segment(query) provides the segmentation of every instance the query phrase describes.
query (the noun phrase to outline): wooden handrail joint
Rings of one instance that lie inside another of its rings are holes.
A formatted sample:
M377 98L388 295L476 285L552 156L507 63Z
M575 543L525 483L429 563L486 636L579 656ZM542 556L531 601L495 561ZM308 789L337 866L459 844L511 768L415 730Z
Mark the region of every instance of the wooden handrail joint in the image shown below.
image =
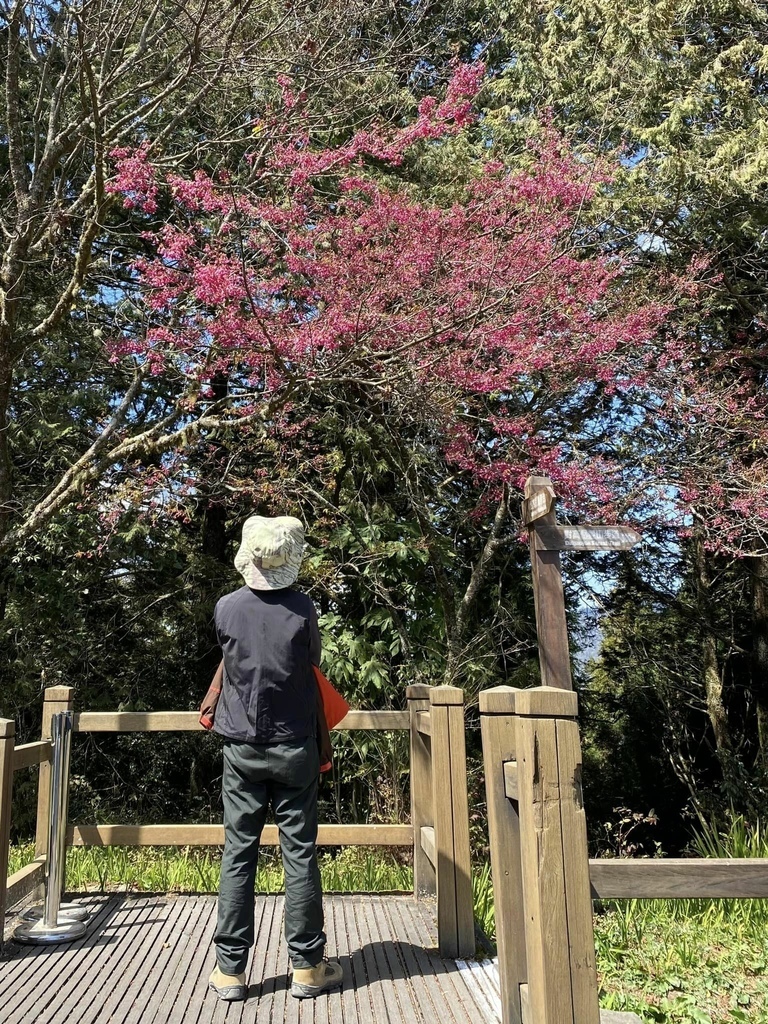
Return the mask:
M503 762L504 783L505 795L508 799L519 802L518 773L518 767L516 759Z
M429 859L430 863L434 866L436 862L435 847L435 835L433 826L422 826L420 830L420 842L421 848Z
M50 761L52 754L51 742L47 740L42 740L18 746L14 748L13 765L14 772L27 767L38 765L44 762Z
M414 720L417 731L422 735L429 736L431 737L431 720L429 711L420 711L415 713Z

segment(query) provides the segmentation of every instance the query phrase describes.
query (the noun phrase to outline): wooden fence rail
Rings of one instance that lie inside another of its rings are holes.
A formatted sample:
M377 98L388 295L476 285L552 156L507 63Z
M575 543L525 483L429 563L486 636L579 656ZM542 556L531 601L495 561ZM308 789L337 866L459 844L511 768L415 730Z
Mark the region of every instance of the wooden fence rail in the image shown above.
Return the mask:
M429 893L437 895L438 940L444 955L470 955L475 951L470 864L463 693L455 687L411 687L408 696L409 711L350 711L336 728L340 730L411 730L411 752L416 751L415 769L412 773L412 819L410 824L320 824L317 845L412 845L417 866L414 893L417 898ZM0 719L0 921L8 907L36 888L38 897L45 870L50 782L51 724L54 713L73 709L73 687L51 687L45 690L40 741L14 747L14 722ZM148 825L107 824L87 825L67 822L67 844L74 846L144 845L215 846L224 845L223 824L170 824ZM35 765L40 765L35 861L7 879L13 771ZM74 733L189 731L204 732L197 712L104 712L76 711L73 716ZM262 845L276 845L279 841L277 826L267 825L262 835Z
M69 824L67 830L67 843L73 846L224 846L224 826L220 824L168 824L146 825L104 824L90 826ZM408 846L413 843L413 828L408 824L319 824L317 845ZM263 846L275 846L280 842L276 825L265 825L259 844Z
M744 898L768 898L768 859L707 858L663 859L655 860L637 859L599 859L588 862L593 897L597 899L643 898L688 899Z
M183 731L206 732L199 722L199 712L164 712L76 712L73 717L73 732L152 732ZM335 730L377 730L382 731L409 729L409 712L387 711L371 711L353 710L348 713L342 721L335 726Z

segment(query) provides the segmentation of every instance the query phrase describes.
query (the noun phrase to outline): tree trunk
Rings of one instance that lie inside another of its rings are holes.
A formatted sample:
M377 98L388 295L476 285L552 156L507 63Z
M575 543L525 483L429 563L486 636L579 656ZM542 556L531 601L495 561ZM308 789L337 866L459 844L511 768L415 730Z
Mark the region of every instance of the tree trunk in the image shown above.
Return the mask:
M697 599L701 632L702 681L704 687L707 711L713 730L718 756L731 752L732 744L727 713L723 700L723 680L719 669L717 653L717 640L714 627L710 577L706 554L701 536L696 536L693 541L696 567Z
M750 560L752 571L752 606L753 632L751 689L756 705L758 736L761 759L765 760L768 755L768 557L762 556Z
M214 559L223 565L228 564L226 527L227 523L227 512L223 499L216 500L208 498L206 502L203 515L201 546L203 554Z
M447 636L448 644L448 655L444 679L444 685L462 685L457 679L460 669L459 657L462 640L467 632L470 620L483 586L487 580L495 558L502 545L501 534L508 517L508 494L505 486L488 536L481 552L473 568L465 591L457 608L453 604L453 625Z
M13 370L6 358L0 356L0 537L4 537L11 527L14 493L13 466L8 435L9 427L8 415L11 397Z

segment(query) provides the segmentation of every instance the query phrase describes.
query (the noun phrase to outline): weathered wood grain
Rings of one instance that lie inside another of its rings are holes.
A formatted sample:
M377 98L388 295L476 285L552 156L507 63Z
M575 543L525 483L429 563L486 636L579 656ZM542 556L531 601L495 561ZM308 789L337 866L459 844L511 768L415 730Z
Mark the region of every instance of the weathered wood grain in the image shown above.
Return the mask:
M507 768L513 766L515 793L519 791L519 773L516 760L517 752L514 715L517 691L506 687L481 692L480 716L491 862L494 894L497 941L500 952L500 986L503 1024L521 1024L520 986L527 980L524 903L523 899L519 808L509 801Z
M536 534L539 527L553 527L557 525L554 510L529 523L529 542L541 677L542 684L568 690L572 689L569 648L560 557L559 551L539 550ZM536 501L539 493L553 491L550 478L533 476L527 479L525 486L525 496L528 503Z
M52 749L50 741L44 740L15 746L13 761L13 770L18 771L24 768L37 765L45 761L50 760Z
M593 925L593 912L590 888L586 818L584 810L581 778L582 764L578 725L575 719L558 719L556 723L556 731L562 840L572 1000L574 1021L578 1024L599 1024L599 1009Z
M502 765L504 784L504 794L507 799L515 802L519 801L518 771L516 761L503 761Z
M152 910L149 902L122 907L119 914L117 904L107 898L93 921L89 922L90 932L74 942L50 947L25 947L20 957L21 966L27 966L26 974L14 977L16 984L7 1003L4 1024L27 1024L31 995L37 1021L44 1010L51 1006L53 999L65 1000L77 983L74 965L80 965L98 993L99 989L93 976L93 964L99 964L98 954L108 949L113 957L101 957L101 961L114 958L112 965L117 974L124 947L117 948L116 937L120 928L125 932L143 913ZM95 932L99 934L100 947L87 941ZM90 1000L85 1000L85 1006L90 1005Z
M159 712L79 712L74 715L73 732L111 732L206 731L199 723L199 711L163 711ZM352 710L334 728L338 730L404 730L410 727L408 711L384 711Z
M51 764L49 760L42 760L39 767L35 849L36 858L47 853L49 802ZM45 688L41 728L41 740L51 741L51 723L53 714L72 709L74 688L67 686Z
M607 899L622 898L768 898L768 859L599 859L589 861L589 871L593 898Z
M435 865L435 832L433 827L429 826L423 826L420 831L421 839L421 848L429 860L431 864Z
M406 693L411 725L410 732L410 818L415 837L420 837L422 828L434 826L432 799L432 750L431 739L420 733L417 728L417 720L426 712L428 718L430 708L429 693L431 688L423 684L414 684L407 687ZM436 876L434 862L423 849L419 841L414 846L414 896L434 895L436 891Z
M465 732L463 698L462 692L462 704L449 708L449 739L453 840L453 862L457 927L456 957L475 956L474 912L471 868Z
M140 1020L142 1024L154 1024L168 1000L174 998L174 985L178 985L179 974L190 954L191 944L196 943L204 916L211 912L208 900L178 899L180 913L176 918L171 918L172 927L163 949L158 951L157 959L148 978L149 992L138 1008L135 1004L131 1006L128 1018L131 1024Z
M527 976L533 1024L574 1024L571 992L562 835L559 800L559 785L555 719L516 718L516 737L520 800L522 873L526 922Z
M246 1003L225 1005L207 988L207 978L215 963L212 939L216 916L216 896L164 896L118 894L79 898L96 908L85 938L61 947L15 947L11 960L0 960L1 1024L64 1024L65 1020L127 1024L434 1024L497 1024L487 1020L488 994L466 986L454 961L441 958L434 946L434 924L426 918L428 904L408 897L372 896L332 896L325 899L329 955L342 962L346 976L341 990L315 1000L297 1001L289 995L290 973L283 925L284 897L255 895L256 943L246 975L249 987Z
M15 724L13 720L0 718L0 922L4 921L6 908L9 904L7 894L8 880L9 846L10 840L15 748ZM0 931L0 948L2 945L2 931Z
M46 857L42 855L7 878L6 909L12 908L44 882Z
M457 909L455 883L451 780L449 745L450 740L449 709L448 705L433 705L430 712L432 719L432 802L434 817L434 859L436 875L438 930L442 952L450 956L458 956Z
M415 716L415 726L420 735L431 736L431 719L428 711L420 711Z
M515 714L540 718L551 717L576 717L578 713L578 698L575 692L551 686L537 686L517 691L515 702Z
M606 526L538 525L535 533L536 545L539 550L569 550L592 551L629 550L642 540L640 535L630 527L622 526Z
M175 825L131 825L103 824L94 826L82 825L69 825L67 832L67 843L74 846L106 846L111 845L134 846L172 845L177 846L224 846L224 825L207 824ZM317 845L343 845L408 846L413 843L413 827L407 824L395 825L374 824L366 825L346 825L320 824L318 831ZM279 845L279 835L276 825L265 825L260 842L262 846Z

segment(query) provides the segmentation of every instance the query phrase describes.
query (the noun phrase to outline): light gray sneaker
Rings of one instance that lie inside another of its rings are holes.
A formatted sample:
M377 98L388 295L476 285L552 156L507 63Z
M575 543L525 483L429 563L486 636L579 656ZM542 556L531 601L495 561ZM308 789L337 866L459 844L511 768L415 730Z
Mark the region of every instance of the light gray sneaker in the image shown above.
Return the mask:
M246 996L245 973L234 975L228 975L221 971L218 964L209 978L209 988L216 992L219 998L225 1001L245 1000Z
M312 968L302 969L294 969L290 995L300 999L313 998L340 985L343 980L343 970L340 964L330 962L324 959L321 963Z

